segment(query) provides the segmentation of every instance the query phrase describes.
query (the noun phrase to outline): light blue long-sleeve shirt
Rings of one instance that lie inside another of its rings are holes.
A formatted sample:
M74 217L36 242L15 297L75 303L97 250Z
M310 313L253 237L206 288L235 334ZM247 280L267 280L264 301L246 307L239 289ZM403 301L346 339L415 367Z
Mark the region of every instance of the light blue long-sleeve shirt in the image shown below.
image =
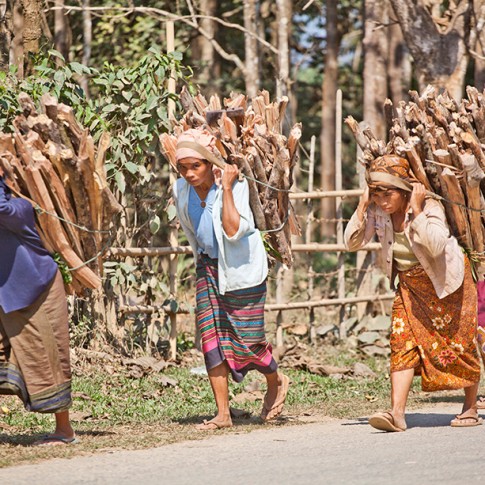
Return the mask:
M217 189L217 186L214 184L209 191L203 205L201 200L192 186L189 190L189 197L188 214L193 227L198 247L198 253L207 254L210 258L215 259L218 257L218 246L216 237L214 232L212 219L213 207Z
M218 246L219 293L223 294L228 291L249 288L259 285L266 279L268 272L268 265L266 253L260 232L255 226L252 212L249 203L249 190L247 180L233 182L233 195L236 208L240 215L240 221L238 231L231 238L224 232L222 224L222 188L217 188L214 201L212 213L213 226ZM197 257L199 250L194 227L190 219L188 206L189 202L190 186L184 178L180 178L173 184L173 193L178 216L182 227L190 244L195 257Z

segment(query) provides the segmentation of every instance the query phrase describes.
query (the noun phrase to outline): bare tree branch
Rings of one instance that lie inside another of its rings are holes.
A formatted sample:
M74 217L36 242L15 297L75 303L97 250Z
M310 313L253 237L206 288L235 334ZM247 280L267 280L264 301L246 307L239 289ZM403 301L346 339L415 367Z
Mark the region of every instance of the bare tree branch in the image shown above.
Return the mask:
M195 19L210 19L226 27L235 29L249 35L254 36L257 40L259 42L275 54L278 54L278 49L261 37L252 32L248 32L245 28L238 24L225 21L220 18L211 16L201 15L180 16L161 9L149 7L89 7L90 12L101 12L114 11L123 12L123 16L136 12L154 16L163 20L167 20L180 21L189 25L195 28L193 23ZM81 11L85 8L79 6L65 5L64 8L68 14L72 11ZM55 10L59 8L55 6L48 9L51 10Z

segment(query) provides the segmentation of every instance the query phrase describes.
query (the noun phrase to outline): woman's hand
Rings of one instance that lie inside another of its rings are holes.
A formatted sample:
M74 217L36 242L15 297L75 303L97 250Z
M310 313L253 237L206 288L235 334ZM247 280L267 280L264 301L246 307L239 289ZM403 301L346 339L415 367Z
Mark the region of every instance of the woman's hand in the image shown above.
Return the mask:
M370 191L368 186L367 185L364 191L364 192L361 196L356 210L358 214L361 221L364 220L365 214L370 204L371 200Z
M426 196L426 189L424 185L420 183L413 184L413 189L411 195L410 202L410 206L412 210L415 217L421 213L423 209Z
M221 182L223 190L231 190L234 183L238 176L239 171L237 166L236 165L226 164L223 173Z

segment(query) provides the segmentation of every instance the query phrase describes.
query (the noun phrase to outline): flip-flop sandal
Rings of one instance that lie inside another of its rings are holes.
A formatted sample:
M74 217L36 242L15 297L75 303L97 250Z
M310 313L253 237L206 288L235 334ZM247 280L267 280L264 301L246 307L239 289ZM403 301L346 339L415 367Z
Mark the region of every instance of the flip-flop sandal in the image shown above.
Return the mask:
M266 403L266 395L265 397L261 414L261 419L266 422L274 419L279 416L282 412L284 404L286 400L288 392L290 380L288 376L281 374L281 378L282 382L281 387L281 394L278 398L278 395L276 399L272 406L268 407Z
M483 423L483 419L480 417L478 415L474 409L470 409L465 412L461 414L456 416L449 424L453 427L472 427L480 425Z
M203 420L203 423L199 424L195 426L196 430L201 431L213 431L224 428L232 427L232 423L220 423L216 422L213 420Z
M395 424L394 416L389 412L380 412L382 413L377 413L370 417L368 421L370 425L374 428L382 431L393 432L402 432L406 430L399 427Z
M67 445L73 445L78 444L81 442L77 437L67 438L61 436L53 435L44 435L37 441L33 443L33 446L47 446L54 445L60 443Z

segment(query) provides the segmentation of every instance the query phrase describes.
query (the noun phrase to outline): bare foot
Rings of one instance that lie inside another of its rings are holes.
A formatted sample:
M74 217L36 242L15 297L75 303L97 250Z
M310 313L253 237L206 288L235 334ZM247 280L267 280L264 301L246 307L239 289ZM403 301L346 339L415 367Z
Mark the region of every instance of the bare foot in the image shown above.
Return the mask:
M283 374L279 374L278 385L276 395L274 395L274 392L267 392L264 399L262 412L261 413L261 417L264 421L268 421L273 419L280 415L283 409L284 403L286 399L288 391L289 383L289 377Z

